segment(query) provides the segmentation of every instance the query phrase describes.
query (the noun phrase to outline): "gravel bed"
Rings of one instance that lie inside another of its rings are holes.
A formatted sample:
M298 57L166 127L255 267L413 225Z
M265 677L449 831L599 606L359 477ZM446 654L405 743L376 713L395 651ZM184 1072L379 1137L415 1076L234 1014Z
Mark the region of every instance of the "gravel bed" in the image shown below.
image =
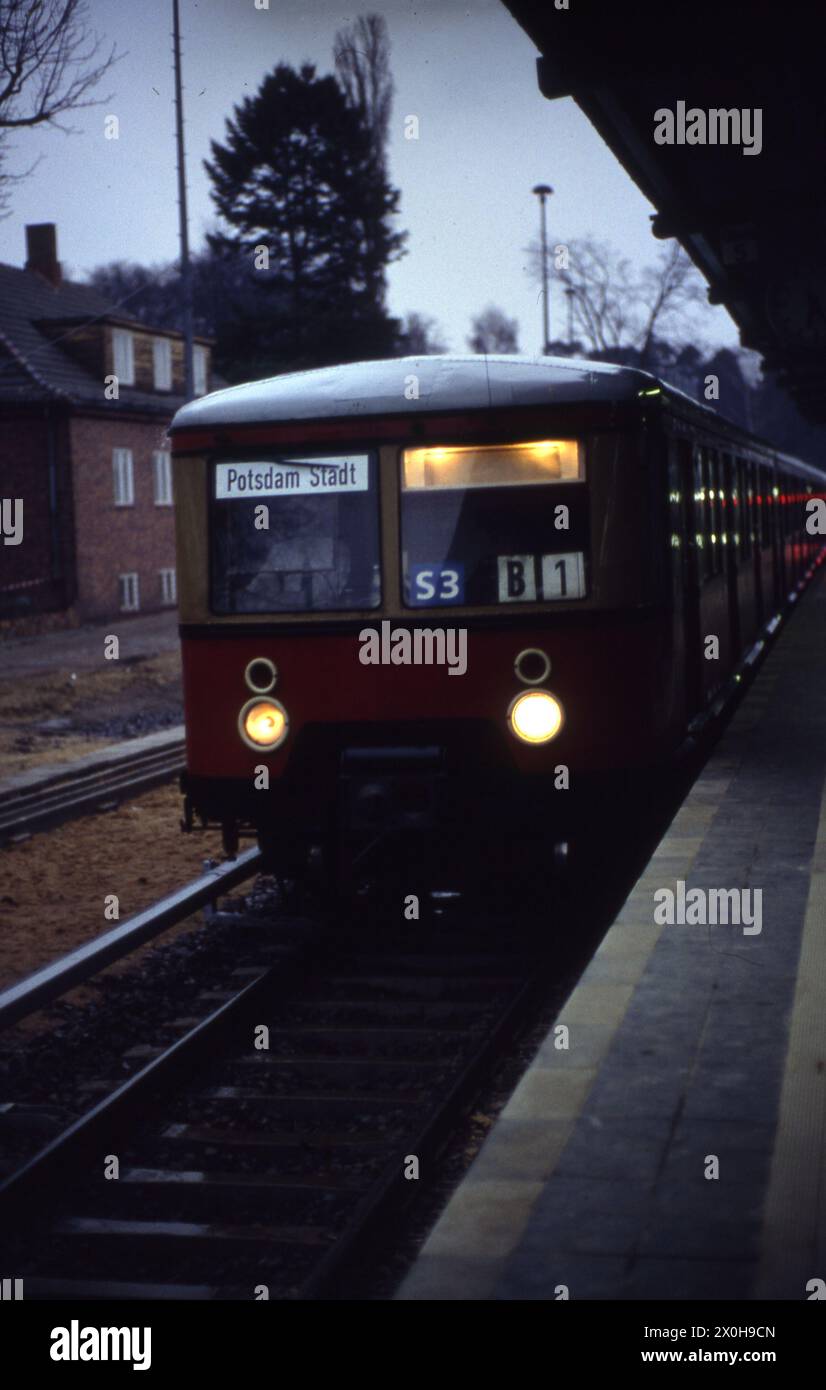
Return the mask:
M300 1090L305 1095L328 1094L337 1080L341 1081L346 1069L339 1065L326 1071L319 1065L310 1070L294 1068L287 1063L274 1068L264 1061L251 1072L250 1066L229 1061L221 1068L219 1084L242 1086L249 1084L253 1078L256 1089L263 1098L286 1096ZM428 1069L426 1078L408 1066L394 1068L388 1065L381 1072L381 1086L383 1094L391 1093L400 1097L417 1097L427 1087L443 1086L451 1072L447 1066L444 1071L434 1068ZM363 1094L367 1100L376 1092L376 1073L354 1068L347 1075L347 1090L353 1094Z
M226 989L229 974L256 953L251 929L244 927L242 936L230 917L222 916L216 926L210 919L147 953L132 970L111 969L77 993L55 1003L36 1020L44 1026L33 1035L28 1020L0 1036L0 1104L12 1103L25 1109L0 1116L0 1173L9 1171L21 1159L39 1149L53 1127L62 1127L145 1065L146 1058L124 1056L134 1046L166 1046L181 1034L170 1026L176 1016L205 1017L215 1008L215 1001L199 1001L199 991ZM252 911L272 914L279 909L273 881L261 878L244 902ZM22 1127L32 1106L41 1111L51 1123L36 1132ZM106 1090L90 1089L90 1083L109 1082Z
M257 1135L302 1135L310 1142L317 1136L345 1136L350 1140L394 1137L404 1131L410 1120L409 1112L403 1108L394 1109L384 1108L379 1114L360 1114L352 1111L346 1118L333 1113L326 1116L273 1115L269 1110L262 1110L259 1099L244 1101L207 1101L195 1094L176 1109L176 1119L182 1122L214 1128L216 1132L252 1131Z
M318 1247L260 1245L260 1250L216 1256L214 1246L207 1250L188 1249L182 1241L176 1242L172 1250L170 1242L159 1241L144 1248L134 1244L125 1268L121 1244L115 1241L108 1252L95 1244L95 1278L124 1282L146 1282L217 1285L235 1287L250 1299L255 1285L268 1284L271 1297L288 1296L294 1286L307 1274L318 1257ZM27 1277L62 1277L70 1262L77 1262L81 1237L72 1239L55 1238L48 1251L41 1251L28 1262Z

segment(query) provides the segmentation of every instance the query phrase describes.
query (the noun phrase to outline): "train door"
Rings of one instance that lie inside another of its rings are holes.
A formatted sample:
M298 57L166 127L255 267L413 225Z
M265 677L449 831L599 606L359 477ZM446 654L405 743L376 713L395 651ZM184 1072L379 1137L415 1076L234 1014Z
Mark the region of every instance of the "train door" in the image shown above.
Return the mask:
M766 471L767 479L766 483L768 535L768 547L773 578L773 594L774 598L773 613L777 613L782 606L785 595L782 526L781 510L779 498L779 476L774 467L768 467Z
M759 615L753 533L754 494L750 463L742 458L736 460L736 484L737 492L735 510L735 546L737 554L738 596L741 650L754 642L759 628Z
M779 584L775 553L772 496L773 476L772 471L767 465L760 465L758 471L759 545L758 549L762 598L762 622L767 622L778 610Z
M733 459L729 454L722 454L719 461L719 472L723 557L727 582L729 639L731 664L737 663L742 644L738 574L738 522L735 503L739 502L737 473Z
M677 486L669 488L673 495L680 495L680 526L682 623L685 655L685 690L687 719L693 718L703 706L703 686L700 601L701 578L700 547L702 532L702 504L697 494L702 490L702 468L699 451L689 440L681 439L672 443L674 465ZM700 470L700 487L697 483L698 466Z
M762 507L760 497L760 488L758 468L754 462L749 461L746 466L747 474L747 487L749 503L749 522L751 538L752 568L755 599L755 612L758 631L767 620L767 598L764 590L762 558Z
M704 444L697 452L695 463L695 496L699 495L698 539L700 543L700 619L703 648L702 677L704 702L710 701L733 669L728 587L725 553L720 460L716 449Z
M762 491L764 499L764 518L763 555L764 577L769 608L766 617L771 617L778 611L781 586L777 558L777 549L775 535L775 509L773 503L772 491L774 474L770 468L764 466L761 470L762 478Z

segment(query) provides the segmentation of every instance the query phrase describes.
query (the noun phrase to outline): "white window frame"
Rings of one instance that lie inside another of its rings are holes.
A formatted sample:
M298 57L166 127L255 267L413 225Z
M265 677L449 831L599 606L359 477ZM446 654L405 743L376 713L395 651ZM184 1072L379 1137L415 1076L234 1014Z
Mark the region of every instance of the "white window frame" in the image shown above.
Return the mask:
M130 330L115 328L112 332L113 371L120 385L134 385L135 379L135 369L134 336Z
M170 391L172 387L172 365L171 342L167 337L154 337L153 342L153 378L155 390Z
M171 452L166 450L154 450L152 454L154 491L154 501L156 506L171 506L173 502L171 463Z
M139 576L137 572L130 572L119 575L120 601L120 612L135 612L140 610Z
M161 587L161 601L163 606L174 606L177 602L177 591L176 568L164 568L159 571Z
M195 396L207 395L208 351L206 346L195 344L193 350L193 389Z
M127 448L113 448L112 455L113 470L114 504L122 507L134 505L134 465L132 449Z

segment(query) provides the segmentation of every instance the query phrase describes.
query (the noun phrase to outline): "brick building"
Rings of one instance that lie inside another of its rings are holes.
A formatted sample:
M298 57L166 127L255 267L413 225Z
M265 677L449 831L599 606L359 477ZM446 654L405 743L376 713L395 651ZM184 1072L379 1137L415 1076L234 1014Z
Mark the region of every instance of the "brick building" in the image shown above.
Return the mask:
M177 602L170 462L165 429L183 399L184 355L181 333L146 327L87 286L62 281L53 223L26 227L27 261L24 269L0 264L0 496L4 501L0 542L0 636L172 606ZM210 389L209 340L195 339L194 384L197 395ZM13 524L22 502L22 540Z

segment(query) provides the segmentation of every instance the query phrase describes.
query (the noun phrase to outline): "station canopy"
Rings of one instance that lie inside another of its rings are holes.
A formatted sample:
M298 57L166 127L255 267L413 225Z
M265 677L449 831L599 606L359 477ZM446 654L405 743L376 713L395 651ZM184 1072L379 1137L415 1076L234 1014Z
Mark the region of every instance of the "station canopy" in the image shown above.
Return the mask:
M555 1L504 0L507 8L538 48L538 87L547 98L573 97L656 210L651 226L656 237L677 237L708 282L710 302L725 305L740 330L742 345L758 351L810 420L826 424L826 31L824 8L814 0L768 3L764 0L627 0L569 0L569 8L557 8ZM674 143L657 143L654 131L673 136ZM665 109L673 113L673 127L660 115ZM553 175L553 149L545 161Z

